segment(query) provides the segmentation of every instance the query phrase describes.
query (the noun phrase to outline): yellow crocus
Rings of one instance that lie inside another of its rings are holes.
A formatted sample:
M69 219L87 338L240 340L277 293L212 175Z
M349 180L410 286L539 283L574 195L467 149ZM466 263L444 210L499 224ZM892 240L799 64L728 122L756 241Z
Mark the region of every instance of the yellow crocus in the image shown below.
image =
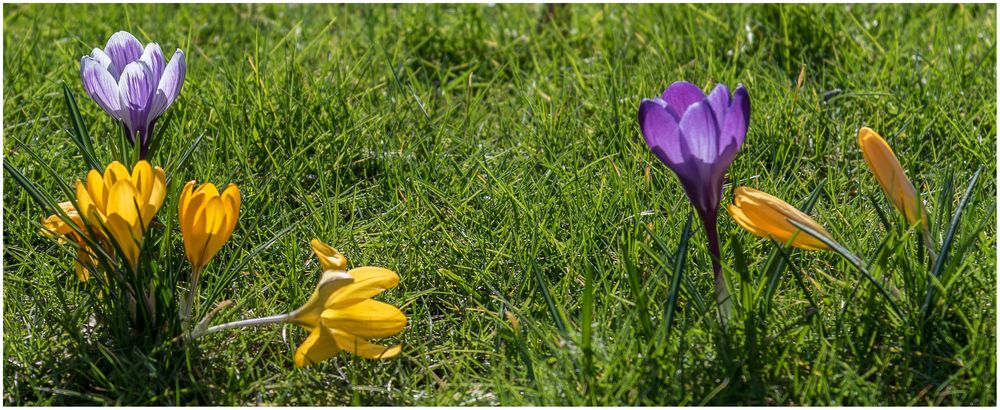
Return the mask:
M886 195L897 209L903 214L908 223L914 224L922 220L925 230L927 218L914 187L905 174L894 152L882 137L870 128L862 127L858 134L858 142L864 158Z
M395 287L400 278L390 270L374 267L362 267L346 271L346 259L333 248L317 240L313 240L311 245L325 270L315 290L304 306L289 315L289 321L309 330L310 334L297 349L294 356L295 365L299 367L321 362L344 350L368 359L389 358L401 352L400 345L386 347L370 343L367 339L393 336L406 326L407 318L397 307L370 299L385 290Z
M238 220L241 203L240 193L237 185L231 184L220 194L214 184L207 183L195 188L195 181L189 181L182 191L179 204L179 220L187 257L194 271L200 271L214 256L230 238Z
M787 243L794 236L791 245L798 248L812 250L830 250L828 246L815 237L805 233L788 221L793 220L806 226L827 237L831 237L827 231L810 217L784 201L768 194L748 187L738 187L735 191L734 202L726 208L737 224L752 234L765 238L770 238L781 243Z
M90 279L90 273L96 268L97 264L94 252L82 237L78 231L68 224L57 214L54 214L42 220L43 230L43 235L56 238L62 243L68 239L76 244L77 248L77 253L74 265L74 269L76 274L81 281L86 281ZM76 228L86 233L82 219L72 203L67 201L59 204L60 207ZM97 241L102 241L99 237Z
M153 167L145 160L137 162L131 173L119 161L112 162L105 170L103 175L95 170L89 172L85 183L80 181L76 183L77 202L80 208L79 214L92 226L99 227L104 226L132 267L137 269L139 252L145 232L163 203L166 193L165 175L161 167Z

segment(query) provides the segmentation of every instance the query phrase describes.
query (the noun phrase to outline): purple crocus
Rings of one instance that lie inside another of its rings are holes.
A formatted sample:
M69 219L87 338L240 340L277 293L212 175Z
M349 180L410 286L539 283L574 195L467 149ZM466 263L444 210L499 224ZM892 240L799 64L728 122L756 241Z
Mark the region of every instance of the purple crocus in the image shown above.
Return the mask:
M120 31L110 37L104 50L95 48L89 56L84 56L81 61L81 75L85 89L92 99L106 112L124 125L129 140L133 145L137 140L141 143L140 156L145 159L152 139L155 122L176 99L184 82L186 68L184 52L177 48L168 64L158 43L149 43L144 47L131 33Z
M662 97L642 100L639 109L638 118L642 132L651 151L676 174L682 186L702 221L706 231L715 275L715 295L720 306L727 302L728 296L722 276L717 228L717 217L725 173L740 149L745 137L750 115L750 101L746 89L740 83L731 97L726 85L719 83L707 97L699 87L685 81L678 81L670 85L663 93Z

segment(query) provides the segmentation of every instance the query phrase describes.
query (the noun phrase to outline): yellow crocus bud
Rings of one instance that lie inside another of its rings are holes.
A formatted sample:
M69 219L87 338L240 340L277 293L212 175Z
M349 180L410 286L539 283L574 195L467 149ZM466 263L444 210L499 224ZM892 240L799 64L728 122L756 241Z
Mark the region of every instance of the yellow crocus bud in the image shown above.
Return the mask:
M831 250L828 246L815 237L803 232L788 220L793 220L814 230L827 237L831 237L827 231L810 217L784 201L768 194L748 187L738 187L735 191L734 202L726 208L737 224L752 234L765 238L770 238L782 244L787 243L794 236L791 245L798 248L812 250Z
M194 271L201 271L229 239L237 223L241 202L239 188L232 183L220 194L213 183L207 183L195 188L195 181L189 181L182 190L179 203L179 219L186 255Z
M908 223L914 224L921 220L926 228L927 219L913 185L906 176L898 160L893 151L882 137L870 128L862 127L858 134L858 142L864 158L884 192L893 204L904 216Z

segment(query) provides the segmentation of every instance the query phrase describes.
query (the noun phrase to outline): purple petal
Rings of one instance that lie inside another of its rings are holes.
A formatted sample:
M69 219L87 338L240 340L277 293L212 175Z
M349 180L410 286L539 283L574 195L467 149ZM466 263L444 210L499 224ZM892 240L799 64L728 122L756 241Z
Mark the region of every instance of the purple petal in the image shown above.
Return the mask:
M123 118L130 133L134 138L134 133L139 130L144 131L150 119L151 102L155 87L155 80L152 76L152 72L149 66L139 60L125 66L118 84L122 106L125 111Z
M720 161L726 162L727 166L733 159L741 147L746 135L750 114L750 100L746 90L741 83L734 92L732 102L725 117L721 131L719 150Z
M714 89L707 98L708 102L712 109L720 128L721 128L730 104L730 98L729 91L726 85L719 83Z
M85 90L92 99L107 113L116 119L121 119L121 104L119 100L119 90L118 85L115 80L101 61L89 56L84 56L81 61L81 76Z
M91 53L90 57L98 63L108 71L115 79L117 82L117 74L120 74L120 71L116 71L117 69L113 64L111 58L100 49L94 48Z
M703 91L698 87L686 81L678 81L673 83L663 92L662 99L666 101L667 105L667 110L671 112L676 119L681 119L690 106L695 103L704 100L706 97Z
M684 161L680 148L680 131L676 120L666 109L667 103L660 98L644 99L640 104L638 116L640 127L647 143L653 153L663 162L672 168Z
M128 64L140 58L143 52L143 48L140 42L131 34L124 31L119 31L111 36L108 41L104 51L110 58L115 69L111 70L113 75L118 78L120 74Z
M164 70L162 76L159 80L153 102L153 106L151 112L151 119L155 119L162 115L165 111L177 98L183 85L186 73L186 62L184 53L178 48Z
M691 105L687 110L679 123L685 144L690 151L690 155L704 163L710 164L716 161L718 154L718 148L719 130L714 113L708 102L699 102Z
M159 45L156 43L149 43L145 48L139 60L144 62L151 68L153 79L159 79L163 72L165 64L165 60Z

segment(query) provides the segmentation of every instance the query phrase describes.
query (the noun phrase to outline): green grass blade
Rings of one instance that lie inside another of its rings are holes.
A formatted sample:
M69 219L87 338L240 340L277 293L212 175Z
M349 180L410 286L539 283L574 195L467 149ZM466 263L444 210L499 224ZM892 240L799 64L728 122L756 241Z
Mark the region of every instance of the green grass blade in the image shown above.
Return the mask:
M70 118L72 129L70 134L71 138L78 147L89 167L103 173L103 166L97 159L91 142L91 138L88 130L79 111L74 95L68 86L64 82L63 89L65 104Z

